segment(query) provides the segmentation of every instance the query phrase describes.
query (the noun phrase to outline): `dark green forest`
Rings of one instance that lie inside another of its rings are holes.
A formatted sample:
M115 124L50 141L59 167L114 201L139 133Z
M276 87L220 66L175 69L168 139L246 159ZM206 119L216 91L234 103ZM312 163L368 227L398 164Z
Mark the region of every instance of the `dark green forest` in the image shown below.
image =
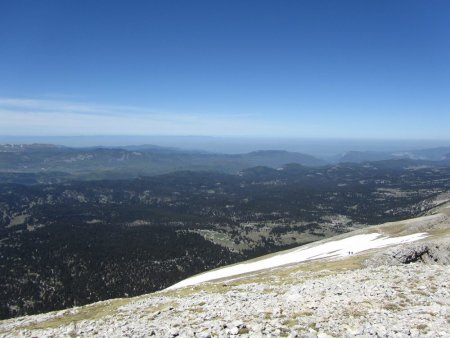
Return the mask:
M420 215L440 203L450 187L450 166L445 162L426 162L404 159L357 163L345 163L315 167L291 164L276 168L257 166L231 174L209 171L179 171L157 176L142 176L128 179L82 180L67 179L64 173L32 173L0 172L0 317L4 318L65 308L117 297L129 297L162 289L191 275L223 265L317 240L366 226ZM46 176L46 184L38 183L35 178Z

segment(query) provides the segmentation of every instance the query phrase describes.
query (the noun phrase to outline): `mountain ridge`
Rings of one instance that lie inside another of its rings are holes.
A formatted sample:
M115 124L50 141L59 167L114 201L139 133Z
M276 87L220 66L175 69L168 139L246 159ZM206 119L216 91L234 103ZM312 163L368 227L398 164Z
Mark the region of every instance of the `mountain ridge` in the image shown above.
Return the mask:
M224 154L182 150L177 148L163 147L151 145L119 147L105 147L71 148L63 146L40 144L27 144L13 145L0 145L0 172L47 174L53 172L59 172L72 175L72 179L97 179L115 177L128 178L149 175L156 175L183 170L202 171L214 171L232 174L249 167L258 166L258 165L277 168L288 163L296 163L312 167L325 166L326 162L310 155L297 152L290 152L282 150L259 151L242 154Z
M408 159L412 160L435 161L444 161L450 159L450 147L434 147L436 148L416 149L401 151L395 151L391 152L387 151L349 151L342 154L334 160L338 162L355 162L355 163L397 159Z

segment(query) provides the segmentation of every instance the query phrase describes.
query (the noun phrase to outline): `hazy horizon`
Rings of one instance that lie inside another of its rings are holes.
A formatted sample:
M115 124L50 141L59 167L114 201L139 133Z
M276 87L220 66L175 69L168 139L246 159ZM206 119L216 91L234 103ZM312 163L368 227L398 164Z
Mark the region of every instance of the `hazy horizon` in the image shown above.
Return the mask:
M351 151L393 152L443 147L450 147L450 140L382 140L366 139L286 138L224 137L191 135L179 136L149 135L96 135L82 136L78 135L70 136L10 136L0 135L0 144L30 144L34 143L51 144L73 147L93 147L100 146L109 147L130 146L151 145L176 148L183 150L192 150L223 153L245 153L260 150L281 150L305 153L320 157L329 157Z

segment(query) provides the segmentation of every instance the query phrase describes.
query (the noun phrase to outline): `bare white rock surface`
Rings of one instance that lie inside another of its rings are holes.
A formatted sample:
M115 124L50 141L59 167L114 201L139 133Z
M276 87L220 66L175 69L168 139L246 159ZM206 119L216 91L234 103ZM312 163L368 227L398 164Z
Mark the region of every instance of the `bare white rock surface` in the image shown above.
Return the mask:
M93 336L108 337L237 337L370 337L450 337L450 273L447 266L415 264L367 268L337 273L324 271L307 273L298 271L285 276L267 276L260 281L229 286L218 285L212 290L198 291L182 296L175 294L163 294L137 298L118 308L114 313L95 320L86 319L70 322L65 325L40 329L21 327L25 323L42 323L44 328L49 315L39 315L23 321L14 320L3 322L0 330L8 330L2 337L18 336L23 337L68 337L72 336L89 337Z

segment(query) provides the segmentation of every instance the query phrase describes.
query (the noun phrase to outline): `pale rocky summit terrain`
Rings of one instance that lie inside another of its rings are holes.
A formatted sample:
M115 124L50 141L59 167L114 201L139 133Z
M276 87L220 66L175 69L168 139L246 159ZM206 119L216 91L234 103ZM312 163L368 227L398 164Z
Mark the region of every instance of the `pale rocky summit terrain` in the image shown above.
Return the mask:
M56 312L7 320L0 322L0 337L41 337L217 337L450 337L450 204L445 204L423 217L366 228L305 246L210 272L189 279L167 290L133 298L116 299ZM245 273L245 266L262 268ZM361 245L361 238L370 238L369 244ZM280 261L280 266L273 266L273 261ZM339 248L339 243L345 243L346 247Z

